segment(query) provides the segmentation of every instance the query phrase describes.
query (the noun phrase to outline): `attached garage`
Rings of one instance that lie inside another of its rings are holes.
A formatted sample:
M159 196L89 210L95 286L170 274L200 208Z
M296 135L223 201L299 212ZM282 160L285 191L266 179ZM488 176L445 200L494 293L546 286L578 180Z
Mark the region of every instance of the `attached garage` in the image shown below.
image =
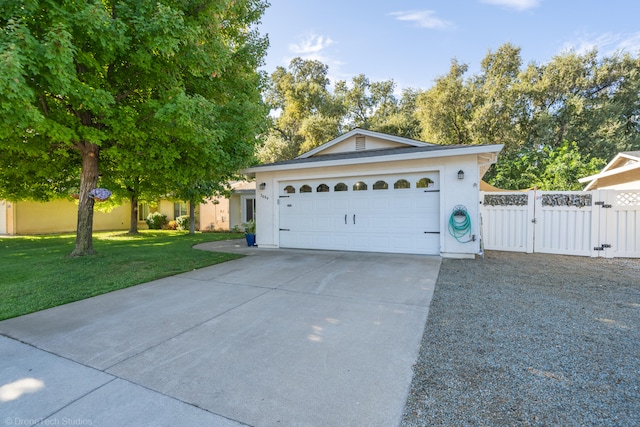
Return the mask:
M281 181L279 196L279 235L280 247L289 248L322 249L427 254L439 254L440 219L438 180L438 172L427 172L416 174L380 175L292 181Z
M292 160L251 168L245 171L251 177L255 177L257 185L256 204L257 244L262 247L269 247L399 253L469 257L479 252L479 185L481 176L496 159L501 146L440 146L359 129L348 133ZM454 208L463 206L471 219L468 241L459 241L448 233L448 222Z

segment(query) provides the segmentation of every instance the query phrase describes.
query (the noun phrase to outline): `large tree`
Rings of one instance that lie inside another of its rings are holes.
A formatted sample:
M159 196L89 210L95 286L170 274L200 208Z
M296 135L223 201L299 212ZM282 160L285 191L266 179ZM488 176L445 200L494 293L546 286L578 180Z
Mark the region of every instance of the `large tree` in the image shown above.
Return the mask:
M265 93L265 97L274 114L272 127L266 136L265 143L260 152L260 161L267 162L289 159L337 136L340 132L340 121L342 117L341 105L335 101L329 89L328 66L318 61L293 58L287 68L279 67L270 75L268 88Z
M439 144L471 144L471 121L472 113L471 90L463 78L469 67L465 64L461 64L456 60L452 60L449 73L436 79L434 87L422 92L417 96L416 115L421 122L423 140Z
M0 21L3 31L0 37L0 140L0 196L4 198L46 200L65 192L74 180L80 185L76 245L72 255L94 254L92 243L93 201L91 194L96 187L101 173L135 193L141 191L127 180L155 179L157 186L172 191L198 184L202 180L223 179L230 175L229 168L240 167L250 161L264 111L260 94L261 80L257 70L265 54L267 43L254 29L267 4L259 0L215 0L194 2L175 0L90 0L78 1L35 0L28 2L3 2L0 6ZM100 170L101 156L109 160L109 167Z

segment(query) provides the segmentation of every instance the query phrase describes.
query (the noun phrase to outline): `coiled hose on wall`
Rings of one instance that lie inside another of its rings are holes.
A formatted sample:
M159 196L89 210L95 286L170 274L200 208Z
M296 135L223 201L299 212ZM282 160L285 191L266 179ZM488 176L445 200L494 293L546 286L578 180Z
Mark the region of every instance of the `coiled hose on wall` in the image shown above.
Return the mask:
M468 243L475 240L471 234L471 220L469 215L465 206L459 205L454 207L449 220L448 228L450 235L454 237L459 243ZM470 236L468 240L461 240L468 234Z

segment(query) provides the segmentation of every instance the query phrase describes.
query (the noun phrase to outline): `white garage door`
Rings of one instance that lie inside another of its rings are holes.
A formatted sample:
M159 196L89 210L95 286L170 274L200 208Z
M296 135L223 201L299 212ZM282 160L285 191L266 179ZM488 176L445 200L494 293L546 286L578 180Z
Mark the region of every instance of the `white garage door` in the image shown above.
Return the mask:
M440 254L440 219L438 174L432 172L419 174L372 176L351 178L281 182L279 204L280 247L289 248L324 249L421 254Z

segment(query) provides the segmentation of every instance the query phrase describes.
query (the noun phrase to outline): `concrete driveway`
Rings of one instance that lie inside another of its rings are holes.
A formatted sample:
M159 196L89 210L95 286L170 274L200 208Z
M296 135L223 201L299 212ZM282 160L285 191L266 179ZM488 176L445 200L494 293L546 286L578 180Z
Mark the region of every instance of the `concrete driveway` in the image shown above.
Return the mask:
M392 426L400 422L440 264L439 257L345 252L249 249L237 241L202 245L201 249L243 252L247 257L13 319L0 322L0 421L7 425L32 425L41 420L45 425L137 426L141 425L274 426Z

